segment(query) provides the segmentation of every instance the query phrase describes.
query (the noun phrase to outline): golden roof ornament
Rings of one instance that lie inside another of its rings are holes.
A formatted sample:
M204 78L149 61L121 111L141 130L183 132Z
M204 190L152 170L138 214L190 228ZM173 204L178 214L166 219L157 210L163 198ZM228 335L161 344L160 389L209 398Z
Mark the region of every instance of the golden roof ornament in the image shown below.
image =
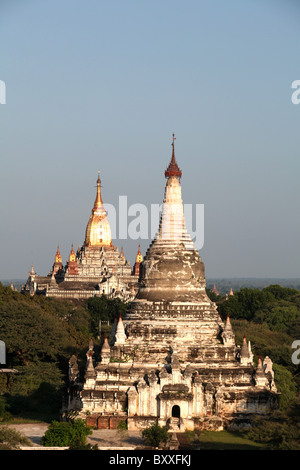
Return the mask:
M96 198L95 201L93 209L93 211L95 211L103 205L103 203L101 193L101 184L100 175L100 171L98 171L97 188Z
M76 255L73 248L73 244L72 243L71 251L69 257L69 262L75 262L76 260Z
M59 248L59 244L57 247L57 251L55 257L55 263L60 263L58 264L62 263L62 259Z
M140 247L140 243L139 246L138 252L136 256L136 263L141 263L143 261L143 257L141 253Z
M90 218L87 226L85 240L85 246L91 247L110 246L112 245L111 235L111 231L106 212L104 208L102 199L101 190L101 186L100 173L98 170L97 189L96 197Z

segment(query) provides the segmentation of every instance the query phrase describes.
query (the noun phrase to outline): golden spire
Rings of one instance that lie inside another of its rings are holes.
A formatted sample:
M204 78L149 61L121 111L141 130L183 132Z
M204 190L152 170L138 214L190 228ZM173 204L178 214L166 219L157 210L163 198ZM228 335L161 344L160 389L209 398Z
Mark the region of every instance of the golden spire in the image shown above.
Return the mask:
M139 246L138 252L136 258L136 263L141 263L143 261L143 257L141 253L140 247L140 243Z
M59 248L59 244L57 247L57 251L55 257L55 263L62 263L62 259Z
M97 188L97 192L95 201L93 209L94 212L103 205L103 203L101 193L101 184L100 175L100 171L98 171Z
M111 231L106 212L104 208L101 193L101 187L100 172L98 172L97 187L97 192L95 201L89 221L87 226L85 240L85 246L95 247L106 246L111 246L112 242L111 237Z
M76 256L73 248L73 244L72 243L71 251L69 257L69 262L73 262L76 261Z

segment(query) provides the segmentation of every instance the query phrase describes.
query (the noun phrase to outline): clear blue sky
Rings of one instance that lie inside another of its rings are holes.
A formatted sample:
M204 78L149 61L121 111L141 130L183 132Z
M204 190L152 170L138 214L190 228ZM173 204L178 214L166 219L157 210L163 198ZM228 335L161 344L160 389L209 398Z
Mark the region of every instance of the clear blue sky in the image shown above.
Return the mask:
M0 105L0 128L1 172L0 176L1 218L0 244L1 248L0 279L26 278L32 262L39 275L47 274L53 262L58 242L65 262L73 242L75 247L82 244L95 195L97 172L101 171L104 202L117 205L119 195L127 195L129 203L162 203L165 182L164 171L170 159L172 132L176 134L176 156L183 173L182 186L184 203L205 205L205 242L200 253L205 263L207 277L300 277L300 157L300 106L291 102L291 82L300 79L300 2L285 0L206 0L80 0L2 0L0 6L1 79L6 83L6 105ZM125 254L133 264L139 240L117 240L114 244L124 247ZM141 240L144 253L151 240Z

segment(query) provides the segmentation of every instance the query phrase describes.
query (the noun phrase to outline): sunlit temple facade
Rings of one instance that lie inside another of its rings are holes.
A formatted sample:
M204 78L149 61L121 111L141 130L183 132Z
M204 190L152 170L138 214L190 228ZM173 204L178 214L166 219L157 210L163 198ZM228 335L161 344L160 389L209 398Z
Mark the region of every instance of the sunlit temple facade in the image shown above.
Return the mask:
M171 161L165 172L166 184L162 212L157 234L151 243L141 263L139 289L134 299L129 302L126 315L115 322L110 338L103 336L99 351L95 350L92 340L87 350L86 368L82 377L75 355L69 361L69 391L64 412L76 410L79 417L86 418L90 425L99 428L115 429L121 420L125 420L129 430L140 430L152 424L166 425L170 430L181 432L185 430L239 428L248 425L253 415L266 415L278 406L278 397L271 361L268 357L254 361L250 342L244 337L241 347L235 344L235 338L229 315L224 322L219 316L216 305L207 296L204 264L186 228L181 191L181 181L182 173L176 161L173 138Z
M118 297L125 301L133 299L138 289L139 269L142 258L139 246L133 269L125 257L122 248L121 252L112 242L110 226L102 199L100 174L98 173L96 198L86 229L84 244L75 251L72 244L67 263L63 265L61 253L58 245L53 265L47 276L40 276L35 273L32 265L27 282L24 289L32 295L36 294L67 299L82 299L97 296L105 295L110 298Z

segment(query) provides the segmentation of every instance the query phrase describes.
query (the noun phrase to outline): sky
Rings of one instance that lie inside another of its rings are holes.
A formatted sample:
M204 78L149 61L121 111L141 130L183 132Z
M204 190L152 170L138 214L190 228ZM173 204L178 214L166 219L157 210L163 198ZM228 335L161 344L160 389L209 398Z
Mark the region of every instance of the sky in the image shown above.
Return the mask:
M52 265L58 243L65 263L72 245L77 248L84 240L86 227L95 198L98 170L101 176L103 201L119 209L120 197L125 198L129 207L138 203L149 209L163 201L165 182L164 172L170 160L172 136L175 132L175 155L182 172L182 196L185 204L204 206L204 243L200 250L208 278L239 277L300 278L300 226L299 145L300 105L292 102L292 83L300 78L300 3L292 0L143 0L0 0L0 84L5 84L5 103L0 103L0 152L1 158L0 191L1 248L0 279L26 279L32 263L37 274L47 275ZM115 242L133 265L139 242L144 255L151 241L151 233L142 239L120 238L117 230Z

